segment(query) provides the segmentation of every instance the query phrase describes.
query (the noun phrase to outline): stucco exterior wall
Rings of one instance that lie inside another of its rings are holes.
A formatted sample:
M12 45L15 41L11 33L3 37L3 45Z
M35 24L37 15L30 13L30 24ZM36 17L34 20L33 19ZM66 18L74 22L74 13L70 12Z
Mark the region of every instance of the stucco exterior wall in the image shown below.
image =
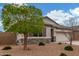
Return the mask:
M46 37L51 37L51 27L47 26L46 27Z

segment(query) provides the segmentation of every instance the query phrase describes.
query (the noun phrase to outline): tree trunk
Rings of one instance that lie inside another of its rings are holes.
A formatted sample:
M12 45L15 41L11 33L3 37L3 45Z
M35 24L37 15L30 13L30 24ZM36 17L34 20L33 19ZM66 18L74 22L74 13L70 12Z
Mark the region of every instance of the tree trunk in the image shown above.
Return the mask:
M72 36L70 40L70 45L72 45Z
M74 34L75 36L73 28L72 30L70 42L70 45L72 45L72 41L75 39Z
M28 49L27 48L27 36L28 38L27 34L24 34L24 50Z

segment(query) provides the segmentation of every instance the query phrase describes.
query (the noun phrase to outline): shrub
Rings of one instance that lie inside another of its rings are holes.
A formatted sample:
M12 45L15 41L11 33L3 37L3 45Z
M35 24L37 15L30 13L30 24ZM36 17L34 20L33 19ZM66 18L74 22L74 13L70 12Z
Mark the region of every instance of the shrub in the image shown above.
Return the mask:
M68 56L64 53L61 53L60 56Z
M9 50L13 48L9 46L5 46L2 50Z
M3 54L5 55L1 55L4 56L12 56L9 54Z
M45 46L45 43L41 42L40 41L39 46Z
M70 51L73 51L73 48L70 46L66 46L65 45L64 50Z
M61 45L63 43L59 42L58 44Z

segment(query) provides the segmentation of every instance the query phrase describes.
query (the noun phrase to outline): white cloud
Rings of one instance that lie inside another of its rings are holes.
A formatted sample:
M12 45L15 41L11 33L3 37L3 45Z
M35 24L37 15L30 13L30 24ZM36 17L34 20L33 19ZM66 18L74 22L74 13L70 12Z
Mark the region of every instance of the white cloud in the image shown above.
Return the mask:
M70 19L68 18L73 16L68 13L65 13L64 10L52 10L54 11L50 11L47 15L49 17L59 23L63 23L64 20L68 19Z
M49 11L51 12L46 15L55 19L62 17L64 17L63 11L61 10L57 10L59 11L55 10L53 11Z
M69 9L69 10L70 11L66 12L63 10L53 10L48 13L47 12L47 16L54 20L58 23L63 24L64 19L65 20L70 20L68 19L72 18L76 19L74 18L79 19L79 7L73 9Z
M72 15L77 16L79 16L79 7L78 7L74 9L70 9L70 13L72 13Z

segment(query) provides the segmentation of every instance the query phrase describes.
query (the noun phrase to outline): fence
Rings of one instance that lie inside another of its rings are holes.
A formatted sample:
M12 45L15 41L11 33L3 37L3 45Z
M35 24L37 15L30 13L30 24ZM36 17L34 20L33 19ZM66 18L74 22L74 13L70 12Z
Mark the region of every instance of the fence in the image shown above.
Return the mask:
M0 32L0 45L15 45L16 43L16 34L11 32Z

